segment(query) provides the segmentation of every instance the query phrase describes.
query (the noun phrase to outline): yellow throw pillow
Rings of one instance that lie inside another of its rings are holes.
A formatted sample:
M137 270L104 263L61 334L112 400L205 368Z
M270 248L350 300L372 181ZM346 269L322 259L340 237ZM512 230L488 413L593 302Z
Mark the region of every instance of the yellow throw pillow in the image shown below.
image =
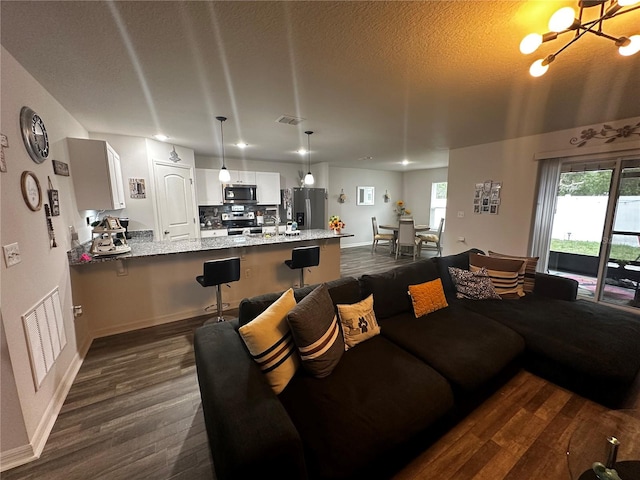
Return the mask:
M343 304L338 304L337 306L339 317L341 323L346 350L380 333L380 328L377 322L373 308L373 293L359 303L349 305Z
M289 326L286 319L287 315L291 309L296 306L293 289L289 289L260 315L250 322L239 328L239 332L251 355L265 375L268 383L276 394L281 393L299 368L300 362Z
M409 293L411 297L415 316L418 318L422 316L433 312L443 308L448 307L441 280L439 278L432 281L416 285L409 285Z

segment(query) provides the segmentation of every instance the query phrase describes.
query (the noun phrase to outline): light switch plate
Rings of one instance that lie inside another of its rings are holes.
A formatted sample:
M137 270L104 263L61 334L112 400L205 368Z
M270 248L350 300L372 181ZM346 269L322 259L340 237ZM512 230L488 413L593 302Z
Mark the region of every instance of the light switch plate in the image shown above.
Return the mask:
M4 245L3 249L5 261L7 268L17 264L21 262L21 260L18 243L17 242L12 244Z

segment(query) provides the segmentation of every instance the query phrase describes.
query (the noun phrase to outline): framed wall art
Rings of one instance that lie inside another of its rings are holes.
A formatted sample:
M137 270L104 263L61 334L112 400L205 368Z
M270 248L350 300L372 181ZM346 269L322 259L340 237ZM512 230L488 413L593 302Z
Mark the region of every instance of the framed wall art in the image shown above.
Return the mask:
M491 180L486 180L475 184L473 200L473 214L492 214L497 215L499 212L499 207L501 203L501 194L502 182L495 182Z
M371 186L358 186L357 189L356 205L374 205L374 198L375 187Z

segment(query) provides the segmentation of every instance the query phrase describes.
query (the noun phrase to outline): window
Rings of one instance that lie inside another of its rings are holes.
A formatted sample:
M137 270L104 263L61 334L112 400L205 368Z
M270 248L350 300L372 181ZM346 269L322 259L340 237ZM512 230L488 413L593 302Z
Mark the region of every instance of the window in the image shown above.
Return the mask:
M430 210L430 218L429 223L432 228L436 228L439 224L441 219L446 217L447 190L447 182L432 182Z

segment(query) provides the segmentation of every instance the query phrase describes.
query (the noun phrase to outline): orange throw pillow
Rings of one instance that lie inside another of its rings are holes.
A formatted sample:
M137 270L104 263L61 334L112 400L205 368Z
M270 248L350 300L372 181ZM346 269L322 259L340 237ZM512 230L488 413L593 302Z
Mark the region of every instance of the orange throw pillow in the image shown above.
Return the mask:
M439 279L420 284L409 286L409 293L411 297L415 316L418 318L422 316L433 312L443 308L448 307L441 280Z

